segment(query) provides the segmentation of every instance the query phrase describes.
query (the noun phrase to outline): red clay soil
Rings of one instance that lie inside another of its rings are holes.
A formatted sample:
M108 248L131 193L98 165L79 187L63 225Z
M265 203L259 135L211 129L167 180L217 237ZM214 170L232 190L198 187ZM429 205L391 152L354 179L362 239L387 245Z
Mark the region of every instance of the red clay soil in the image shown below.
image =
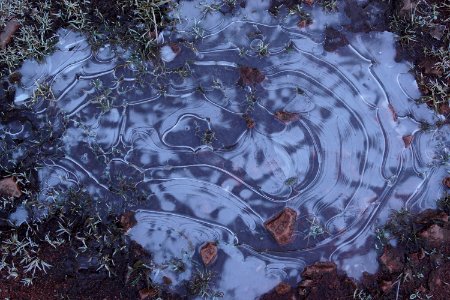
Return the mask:
M147 286L142 281L135 285L130 284L131 279L128 275L129 266L140 261L144 252L140 246L136 244L131 244L129 255L122 255L115 258L116 267L115 265L116 274L109 277L106 272L97 272L96 268L90 269L81 269L74 252L68 247L55 249L50 246L43 245L42 251L46 253L43 259L52 265L47 274L41 275L33 280L33 285L29 286L25 286L18 280L7 279L7 275L6 271L0 272L0 299L7 299L39 300L64 299L155 299L160 296L163 299L181 299L180 297L166 293L166 292L156 288Z
M118 269L120 273L115 276L109 277L104 273L95 272L95 270L79 270L77 261L73 252L69 247L55 249L49 245L47 246L43 245L42 251L45 252L45 261L52 265L45 275L42 275L33 280L33 285L29 286L25 286L18 280L7 279L7 272L3 270L0 274L0 298L5 299L31 299L29 300L55 299L137 299L137 290L124 284L125 274L127 270L127 264L124 259L118 260Z
M140 266L150 265L150 255L139 245L126 239L119 238L109 246L102 240L87 242L89 248L86 252L76 253L80 245L76 244L75 233L70 242L66 242L55 248L44 240L45 233L54 232L58 229L58 219L51 218L41 223L35 233L34 239L39 245L37 254L39 258L52 266L45 273L37 272L36 276L31 285L27 286L20 280L32 275L28 273L20 274L19 278L9 278L7 267L0 271L0 299L46 300L57 299L154 299L158 297L164 299L181 299L177 296L169 294L160 286L155 286L147 279L149 270ZM111 231L117 231L120 235L135 221L133 213L125 213L122 217L117 219L122 221L122 229L114 229L112 223L101 223L99 228L100 232ZM99 268L98 256L106 255L114 260L114 264L111 268L111 275L103 268ZM80 224L86 224L82 221L83 216L71 216L69 211L64 217L81 219ZM20 238L26 229L23 225L18 233Z

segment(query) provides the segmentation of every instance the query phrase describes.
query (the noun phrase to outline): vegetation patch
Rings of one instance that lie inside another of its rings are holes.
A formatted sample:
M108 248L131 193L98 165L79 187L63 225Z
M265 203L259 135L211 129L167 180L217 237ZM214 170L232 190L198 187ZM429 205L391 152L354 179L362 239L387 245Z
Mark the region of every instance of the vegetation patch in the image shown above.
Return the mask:
M414 64L413 70L420 89L423 95L420 101L435 109L439 113L445 115L447 124L450 113L449 105L450 93L449 87L450 83L450 31L448 24L450 21L450 4L445 1L426 1L404 0L396 2L395 12L391 17L389 26L390 30L398 34L398 43L397 52L398 58L406 58L412 60Z
M132 47L146 59L153 58L156 54L157 40L162 30L168 23L167 13L177 2L168 0L115 0L111 1L91 0L83 0L79 1L71 0L54 1L46 0L5 0L0 3L0 57L0 77L7 76L17 69L24 60L31 59L41 60L47 55L52 52L57 41L56 30L60 28L69 28L86 34L91 45L95 48L108 43Z
M360 300L383 299L442 299L443 295L448 295L448 285L450 281L450 248L449 195L438 201L440 209L428 210L415 215L405 210L393 212L388 223L377 230L377 247L380 251L379 259L380 269L376 274L364 274L362 281L357 282L343 273L338 272L336 265L331 262L318 262L305 268L302 274L302 279L295 288L285 288L280 291L280 285L287 286L283 282L267 294L263 295L261 299L356 299Z

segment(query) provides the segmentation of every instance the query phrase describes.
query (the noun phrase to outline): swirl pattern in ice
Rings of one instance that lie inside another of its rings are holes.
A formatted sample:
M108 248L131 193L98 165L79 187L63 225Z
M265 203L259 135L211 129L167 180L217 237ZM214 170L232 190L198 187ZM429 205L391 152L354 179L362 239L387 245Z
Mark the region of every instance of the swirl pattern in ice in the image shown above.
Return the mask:
M158 66L140 62L127 51L106 46L97 52L92 52L82 36L62 30L58 51L37 68L34 62L27 62L22 69L26 84L17 96L17 102L26 101L36 81L50 83L57 101L34 104L35 113L45 116L51 108L58 111L65 123L63 157L46 161L40 172L43 201L48 201L56 191L80 184L102 204L114 209L126 207L128 202L143 208L136 213L138 225L130 231L131 236L152 252L156 267L151 279L157 282L166 274L179 286L188 279L199 262L198 249L206 241L218 241L219 258L212 268L219 276L215 284L230 299L253 298L272 288L281 280L296 282L303 266L320 259L331 259L354 276L377 269L372 235L374 227L383 222L391 210L403 207L422 209L434 205L434 200L442 193L437 183L447 171L439 156L447 146L447 129L419 130L420 121L435 122L438 117L412 100L418 93L407 64L394 62L393 36L389 32L352 35L351 44L331 53L325 52L322 47L324 22L319 11L313 13L315 22L307 31L296 28L294 18L276 19L268 14L263 4L253 8L251 4L231 15L205 11L195 2L182 2L177 13L180 20L177 30L165 36L182 49L173 61ZM294 241L285 247L279 247L264 228L264 221L287 206L300 212ZM258 68L266 78L259 84L238 84L242 66ZM297 112L298 120L284 123L274 118L277 111ZM189 268L181 274L169 267L180 260ZM405 145L405 136L413 136L411 145ZM337 23L338 14L327 19ZM363 263L369 257L375 264ZM399 117L393 118L393 109Z

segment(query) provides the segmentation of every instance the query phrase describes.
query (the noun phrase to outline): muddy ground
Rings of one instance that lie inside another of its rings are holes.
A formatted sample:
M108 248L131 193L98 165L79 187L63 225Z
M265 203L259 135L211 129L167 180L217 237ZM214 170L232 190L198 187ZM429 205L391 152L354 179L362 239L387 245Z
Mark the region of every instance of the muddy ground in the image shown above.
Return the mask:
M133 224L133 214L92 216L89 197L83 194L69 194L67 201L76 199L77 204L54 208L45 219L14 227L5 220L26 198L32 203L37 192L36 157L57 155L58 133L47 134L49 129L34 123L31 112L10 106L15 95L11 83L20 81L20 74L9 72L9 68L19 66L22 58L12 63L0 62L0 74L5 75L0 93L0 122L16 120L30 125L36 133L43 136L39 145L28 145L26 140L9 141L11 148L25 145L28 151L19 166L8 166L8 156L2 156L0 177L6 179L1 187L3 205L0 211L0 234L2 242L9 241L3 248L3 262L8 259L9 265L0 264L0 297L6 299L158 299L180 299L184 297L169 294L170 281L163 286L156 286L149 282L147 275L151 267L148 254L138 245L129 241L124 234ZM305 268L297 287L282 283L260 299L430 299L448 299L450 279L450 249L449 196L440 200L440 208L415 214L403 211L394 213L389 223L381 229L380 242L383 247L379 257L380 271L372 275L366 274L360 283L342 274L332 262L319 262ZM438 49L448 49L450 8L436 0L428 1L426 5L437 5L441 8L435 18L429 18L430 12L423 2L411 1L368 1L365 5L347 0L345 11L351 22L347 29L351 31L393 31L398 34L397 57L411 60L414 64L413 71L423 95L421 100L446 117L439 125L446 126L449 120L448 87L450 83L448 54ZM143 42L130 38L125 28L133 27L135 22L122 8L125 4L120 1L111 6L101 1L92 1L92 7L84 7L90 14L90 28L101 32L105 27L97 12L108 21L108 30L114 29L112 38L120 42L132 40L139 48ZM16 39L20 32L16 23L12 21L1 29L0 44L1 48L26 46ZM326 32L325 48L331 52L348 42L338 29L330 28ZM298 0L281 1L273 0L271 11L274 15L281 6L292 6L303 2ZM64 22L56 22L44 32L44 37L50 39L55 30L76 20L68 19ZM310 1L304 1L308 5L319 5L326 9L334 9L330 0ZM40 2L35 0L24 14L32 14ZM299 19L299 27L306 26L311 20ZM143 47L140 51L147 56L154 50ZM52 267L47 267L38 261L31 265L35 256ZM155 21L164 26L162 13ZM101 38L90 41L94 44L105 41ZM51 10L62 9L58 3ZM448 189L450 179L443 180ZM40 271L39 276L34 276L34 270ZM245 5L245 1L240 1L239 5ZM150 32L156 34L154 26ZM398 245L392 246L394 239Z
M416 215L403 211L393 213L389 222L382 229L382 250L378 259L380 266L379 272L372 274L364 274L362 279L359 283L336 269L336 265L331 262L318 262L305 268L301 275L303 279L294 288L282 282L273 290L265 295L260 299L397 299L448 299L449 294L448 287L450 280L450 248L449 197L441 199L439 209L427 210ZM394 240L398 243L393 247L390 242Z

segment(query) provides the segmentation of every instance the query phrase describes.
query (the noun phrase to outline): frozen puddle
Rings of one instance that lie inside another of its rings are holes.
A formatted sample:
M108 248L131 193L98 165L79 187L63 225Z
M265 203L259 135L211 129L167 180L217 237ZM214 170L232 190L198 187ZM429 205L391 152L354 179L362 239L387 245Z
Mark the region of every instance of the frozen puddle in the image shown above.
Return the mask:
M217 261L209 268L216 276L212 284L213 289L224 293L226 299L253 299L274 287L280 281L297 282L304 266L318 260L332 260L354 277L360 277L363 271L373 272L377 268L373 234L374 228L384 222L392 209L422 209L435 206L435 201L442 193L440 181L448 169L439 162L447 148L448 128L419 131L420 122L434 123L439 118L425 107L416 105L412 98L420 96L407 63L394 63L393 35L388 32L352 35L349 45L332 52L323 51L323 30L327 24L345 21L339 14L324 17L318 10L313 13L314 24L307 30L297 28L295 16L274 18L267 11L266 3L250 4L228 15L204 9L197 1L182 3L174 14L179 20L178 29L164 37L175 44L163 48L164 61L158 65L144 64L127 51L106 46L93 53L83 37L61 29L58 51L40 65L29 60L22 68L24 86L17 92L16 103L29 105L42 120L48 120L63 131L63 156L46 160L40 171L42 201L52 201L67 188L82 186L103 206L114 211L132 206L142 208L135 213L138 223L128 234L151 252L155 267L150 279L158 283L167 275L180 290L197 269L203 270L198 250L205 242L216 241L219 249ZM279 247L264 228L263 222L286 206L295 209L299 214L294 241L286 246ZM241 66L258 68L266 77L260 84L238 85ZM36 85L51 85L55 100L49 101L41 97L29 98ZM299 119L285 124L274 118L277 111L296 112ZM413 139L408 147L403 138L411 135ZM254 128L248 128L248 119L254 120Z

